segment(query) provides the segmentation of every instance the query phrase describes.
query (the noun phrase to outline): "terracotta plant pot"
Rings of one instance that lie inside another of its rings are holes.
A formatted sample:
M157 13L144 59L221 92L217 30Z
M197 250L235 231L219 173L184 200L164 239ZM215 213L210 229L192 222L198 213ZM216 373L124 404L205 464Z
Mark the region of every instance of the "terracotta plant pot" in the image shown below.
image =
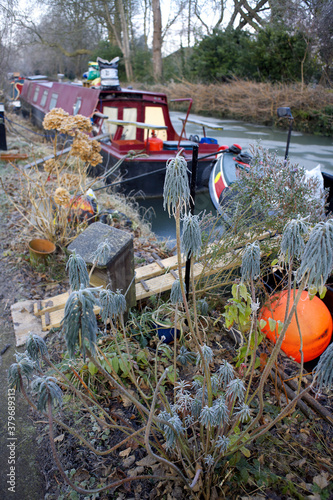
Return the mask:
M51 241L43 239L34 239L29 242L29 246L30 260L32 264L46 263L47 259L51 254L55 252L56 246Z

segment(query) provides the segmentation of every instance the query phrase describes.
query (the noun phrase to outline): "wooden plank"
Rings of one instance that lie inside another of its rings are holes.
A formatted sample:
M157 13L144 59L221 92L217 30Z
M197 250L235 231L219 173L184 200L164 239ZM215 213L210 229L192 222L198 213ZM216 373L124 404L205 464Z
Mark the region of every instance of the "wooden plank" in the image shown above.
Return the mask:
M0 160L3 161L12 161L26 159L30 156L28 154L18 153L0 153Z
M173 256L159 261L163 264L164 268L161 267L160 263L155 262L135 269L135 279L137 283L142 279L146 280L163 274L170 269L175 269L178 267L178 263L177 256ZM184 255L182 255L182 265L184 265L186 260Z
M56 328L60 327L61 322L64 317L64 308L57 310L50 313L48 313L49 317L49 321L46 321L46 315L42 315L41 317L42 325L42 331L48 331L52 329L52 328ZM96 306L95 305L94 310L94 311L96 315L100 313L100 307Z
M146 281L154 277L161 276L167 272L171 269L177 269L178 265L177 254L168 258L140 267L135 269L135 279L136 283L139 283L141 279ZM269 232L266 232L254 238L250 238L250 235L248 241L261 241L270 238L274 237L276 235ZM200 258L201 261L206 258L213 253L216 248L216 244L212 243L207 248L204 254ZM241 248L245 248L240 244L234 247L235 252L236 251ZM186 259L182 253L182 265L185 265Z
M105 270L98 269L96 268L93 272L92 276L90 278L90 283L93 287L97 287L101 286L104 288L106 288L110 280L109 279Z
M46 312L50 313L64 308L67 300L69 296L69 292L64 293L41 301L34 302L34 314L37 316L43 316ZM90 285L96 287L103 286L103 288L106 288L108 282L106 273L96 268L91 277L90 281Z
M37 316L41 316L47 312L51 312L64 308L66 302L69 296L69 292L65 292L65 293L40 301L40 308L38 308L38 302L34 302L34 314Z
M237 250L238 251L228 253L222 258L216 261L213 266L206 266L205 263L198 262L193 265L193 275L195 280L201 277L206 277L217 273L224 270L227 270L235 266L239 266L241 263L241 249ZM141 283L136 283L136 297L137 301L149 297L153 295L162 293L171 289L173 283L178 276L174 277L171 271L162 275L154 277L148 280L146 278L145 283L148 287L149 291L145 290Z
M17 347L24 345L27 339L30 331L31 332L44 338L46 334L42 330L40 319L33 314L33 308L34 300L27 300L25 301L17 302L11 306L11 313L15 335L16 343Z

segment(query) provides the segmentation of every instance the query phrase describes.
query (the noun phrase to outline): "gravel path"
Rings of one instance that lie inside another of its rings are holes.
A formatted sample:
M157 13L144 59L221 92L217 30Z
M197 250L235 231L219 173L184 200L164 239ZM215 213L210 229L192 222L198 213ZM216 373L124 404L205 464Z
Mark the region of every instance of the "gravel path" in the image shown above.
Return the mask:
M15 351L23 352L24 348L16 349L14 330L11 315L11 305L17 301L31 298L31 288L28 274L24 272L24 268L17 267L13 263L12 253L15 249L15 233L16 227L13 221L13 214L8 211L8 205L1 203L0 241L0 320L1 324L0 343L1 360L0 373L0 420L1 424L0 441L0 497L5 500L9 499L18 500L35 500L44 499L45 484L43 475L38 464L39 449L36 439L36 430L29 416L30 410L23 398L8 389L7 373L10 366L15 360ZM14 231L10 231L11 223Z

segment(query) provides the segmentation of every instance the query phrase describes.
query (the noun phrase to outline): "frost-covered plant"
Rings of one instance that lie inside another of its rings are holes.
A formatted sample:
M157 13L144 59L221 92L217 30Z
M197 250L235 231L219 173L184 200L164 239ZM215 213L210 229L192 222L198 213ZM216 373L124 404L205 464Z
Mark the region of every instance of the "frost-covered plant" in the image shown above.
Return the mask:
M30 225L36 233L62 247L67 246L87 225L87 213L82 210L83 199L90 199L87 193L96 180L88 180L88 170L101 162L102 158L99 152L101 147L99 142L90 138L88 134L92 129L90 119L81 115L72 116L60 108L54 108L45 115L43 122L44 129L53 131L46 136L52 137L53 147L53 155L43 163L42 171L39 162L32 163L29 169L23 169L15 166L18 183L22 187L20 201L9 192L7 194L9 198L26 223ZM63 140L64 134L70 136L71 149L68 153L65 148L59 148L58 139ZM88 216L92 218L96 215L92 213ZM7 187L3 185L6 192ZM62 149L62 154L58 153Z
M260 275L260 248L257 240L256 242L247 244L243 254L242 260L241 273L242 277L242 281L249 281L257 279Z
M198 353L197 358L197 364L201 364L200 365L204 363L207 365L208 365L212 362L213 358L213 351L210 347L205 344L202 347L202 354L200 353Z
M174 281L171 288L170 296L170 300L171 304L175 305L183 302L183 299L181 287L179 279L178 279ZM183 284L185 291L186 292L185 284Z
M282 233L284 227L289 220L306 217L309 223L314 224L326 217L324 211L326 193L321 191L319 181L315 179L306 180L306 169L299 165L286 162L264 148L260 144L251 147L252 158L250 169L238 169L239 180L232 185L229 197L231 205L229 209L232 225L234 221L241 230L247 231L249 225L255 224L258 229L278 231ZM319 192L319 196L314 197L313 193ZM237 210L233 209L237 204ZM244 228L239 226L243 223Z
M115 319L126 311L126 300L123 294L118 290L114 292L108 288L100 291L99 300L101 308L101 312L100 312L102 320L106 326L108 319Z
M320 357L319 361L317 365L314 370L314 380L313 385L319 393L324 390L333 390L333 344L331 344L324 352Z
M324 286L330 273L331 273L333 265L333 219L330 219L325 222L319 222L312 230L305 248L299 269L297 271L297 276L298 282L305 280L306 284L309 288L313 288L321 293L324 291Z
M23 384L23 379L24 377L29 381L31 378L35 368L33 360L29 357L28 353L15 353L16 359L16 363L11 365L8 371L8 377L9 387L14 388L19 391L22 390Z
M229 397L233 401L237 399L242 402L244 398L245 394L245 387L244 383L241 379L237 378L235 378L229 382L226 388L226 396Z
M244 381L237 377L232 366L224 359L219 369L210 375L216 385L212 403L208 401L205 373L201 364L197 364L197 372L192 384L185 380L181 380L175 385L176 393L175 403L162 409L158 415L160 419L173 424L173 430L164 425L159 425L166 442L166 446L170 459L177 460L181 459L185 468L197 463L208 473L213 473L216 467L220 466L229 451L230 443L236 439L235 428L239 431L244 429L251 420L251 410L248 404L244 403L245 389ZM202 346L206 364L212 362L212 356L207 346Z
M192 352L189 352L185 346L181 346L179 350L179 353L177 357L177 361L178 361L184 366L186 365L194 362L196 358L196 354Z
M93 252L92 256L92 260L94 264L103 266L107 264L106 263L107 257L109 257L112 250L110 243L106 241L102 241L98 246L95 252Z
M183 252L187 256L196 258L200 256L202 247L202 240L200 224L199 215L185 214L182 220L183 223L181 243Z
M74 250L70 256L66 265L66 271L68 271L70 286L72 291L80 290L81 287L85 288L89 286L89 277L86 264L83 258L78 254Z
M204 298L197 301L197 307L198 313L202 315L203 316L207 316L208 314L208 309L209 307L207 302L205 298Z
M40 336L36 335L31 332L29 332L29 334L28 338L26 342L26 351L31 359L37 363L37 364L39 368L39 360L44 357L48 357L48 352L46 344L44 340Z
M188 177L188 171L186 159L182 155L182 149L177 154L175 158L167 160L163 194L163 204L164 210L168 209L169 216L175 215L177 210L181 212L187 207L190 197L190 191Z
M46 411L48 402L49 403L55 406L57 405L62 406L62 392L60 388L57 383L57 379L49 376L50 377L37 377L33 380L32 385L32 389L37 393L38 397L37 409L41 411Z
M76 344L77 345L85 358L86 347L85 349L85 339L89 342L90 351L95 352L95 348L97 328L97 322L94 310L94 306L98 304L96 297L96 290L82 287L80 290L74 291L70 294L65 306L64 317L61 323L70 357L74 356Z
M223 360L217 372L217 374L219 378L221 386L225 388L229 383L230 381L234 379L235 375L233 366L225 360Z
M299 258L302 256L305 247L304 236L309 232L309 226L305 219L298 217L297 219L293 219L286 224L283 231L280 250L280 260L284 262L289 262L290 259Z

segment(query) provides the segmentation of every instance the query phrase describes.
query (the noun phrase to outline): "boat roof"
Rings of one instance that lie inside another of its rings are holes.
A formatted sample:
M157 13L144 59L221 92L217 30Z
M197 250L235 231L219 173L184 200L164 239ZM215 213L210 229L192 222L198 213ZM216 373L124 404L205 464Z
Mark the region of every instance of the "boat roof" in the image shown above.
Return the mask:
M34 75L26 77L27 80L37 81L40 80L48 80L48 77L44 75Z

